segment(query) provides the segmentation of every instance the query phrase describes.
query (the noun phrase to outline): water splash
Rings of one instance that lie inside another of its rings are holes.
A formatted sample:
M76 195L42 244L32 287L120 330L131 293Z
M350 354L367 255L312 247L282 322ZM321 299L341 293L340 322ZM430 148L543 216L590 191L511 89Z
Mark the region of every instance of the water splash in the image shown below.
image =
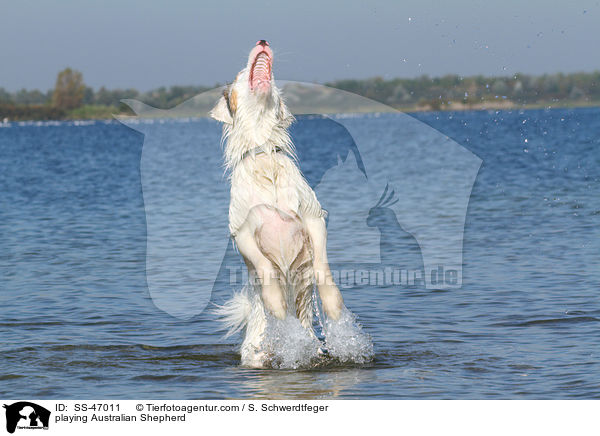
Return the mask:
M293 316L289 316L282 320L277 319L270 315L267 315L267 326L263 342L263 348L270 356L270 367L278 369L293 369L304 368L314 366L321 356L320 350L321 342L301 325L299 320Z
M324 324L325 345L328 351L330 356L344 363L354 363L363 364L372 360L374 356L372 340L368 334L364 333L361 326L356 320L356 316L346 308L344 307L339 320L335 321L328 318Z
M364 333L354 314L344 307L340 318L337 322L330 319L322 320L317 310L317 318L320 322L324 338L324 344L312 333L303 328L298 319L292 316L288 316L283 320L279 320L267 314L267 326L262 346L263 350L269 355L269 366L276 369L292 369L311 368L327 366L331 364L364 364L370 362L374 356L372 340L368 334Z

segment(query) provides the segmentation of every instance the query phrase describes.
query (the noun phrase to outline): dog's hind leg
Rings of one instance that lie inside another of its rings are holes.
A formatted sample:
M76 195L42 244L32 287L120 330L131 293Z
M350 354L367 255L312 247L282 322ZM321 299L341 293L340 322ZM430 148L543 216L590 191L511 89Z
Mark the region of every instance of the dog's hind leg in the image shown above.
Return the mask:
M284 319L286 315L287 305L278 279L279 273L276 269L271 261L262 253L257 244L255 238L254 226L247 222L238 232L234 239L240 252L247 262L252 265L252 269L251 274L254 273L258 279L261 289L261 296L265 307L278 319Z
M322 304L324 310L329 317L335 320L339 320L343 307L343 299L341 294L333 279L329 266L327 258L326 246L327 232L324 217L305 217L304 222L313 246L313 265L314 273Z
M312 292L315 284L314 279L312 252L309 241L305 237L305 241L301 250L290 267L291 276L289 279L291 287L294 289L294 300L296 315L304 328L314 335L312 327L313 318L312 297Z
M260 368L264 367L268 360L267 352L263 348L263 340L267 322L266 319L263 305L260 296L253 292L250 297L252 309L248 317L248 321L246 326L245 337L241 347L241 361L244 366L255 368Z

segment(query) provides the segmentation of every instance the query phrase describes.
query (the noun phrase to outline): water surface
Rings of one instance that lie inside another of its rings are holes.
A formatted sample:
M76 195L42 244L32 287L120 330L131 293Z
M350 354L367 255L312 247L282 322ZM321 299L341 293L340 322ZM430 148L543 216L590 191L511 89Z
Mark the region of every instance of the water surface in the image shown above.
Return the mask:
M147 231L140 171L143 135L116 122L14 123L0 130L0 330L3 340L0 361L0 396L15 398L209 398L311 398L420 399L599 398L600 390L600 108L569 110L494 111L418 114L414 116L480 157L484 161L473 187L465 226L462 288L430 291L423 286L354 286L343 289L344 299L375 343L375 360L365 365L342 364L302 370L251 370L239 367L238 336L224 341L214 317L206 312L183 321L158 309L149 295L145 267ZM293 129L303 170L313 187L326 169L335 163L336 151L353 149L347 133L333 122L301 118ZM176 129L180 147L219 146L219 125L206 119L185 123L166 122L163 129ZM419 246L410 235L396 227L398 242L394 252L382 252L382 259L421 269ZM221 273L210 301L223 302L231 291ZM215 254L239 262L229 247L215 246Z

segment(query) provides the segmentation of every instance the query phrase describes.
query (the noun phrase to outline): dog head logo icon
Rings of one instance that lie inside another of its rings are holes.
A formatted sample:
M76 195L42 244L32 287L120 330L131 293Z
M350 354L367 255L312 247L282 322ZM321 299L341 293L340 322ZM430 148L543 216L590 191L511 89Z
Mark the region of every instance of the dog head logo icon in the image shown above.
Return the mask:
M10 405L4 405L6 416L6 428L9 433L14 433L17 428L30 429L47 429L49 425L49 421L51 412L43 407L31 402L21 401L23 402L17 402Z

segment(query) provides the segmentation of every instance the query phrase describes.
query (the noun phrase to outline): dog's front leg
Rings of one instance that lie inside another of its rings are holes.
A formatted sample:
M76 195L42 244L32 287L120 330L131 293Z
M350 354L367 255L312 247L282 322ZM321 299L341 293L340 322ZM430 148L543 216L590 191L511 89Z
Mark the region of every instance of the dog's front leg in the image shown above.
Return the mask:
M246 224L239 231L235 238L235 241L240 252L247 262L251 263L261 285L261 296L265 306L273 315L279 319L285 319L287 306L277 277L277 273L270 260L265 257L258 247L254 238L254 234Z
M309 217L305 219L305 224L313 245L313 266L316 281L323 307L327 315L334 320L339 320L343 304L343 299L341 294L333 279L328 262L326 248L327 232L324 218L320 217Z

